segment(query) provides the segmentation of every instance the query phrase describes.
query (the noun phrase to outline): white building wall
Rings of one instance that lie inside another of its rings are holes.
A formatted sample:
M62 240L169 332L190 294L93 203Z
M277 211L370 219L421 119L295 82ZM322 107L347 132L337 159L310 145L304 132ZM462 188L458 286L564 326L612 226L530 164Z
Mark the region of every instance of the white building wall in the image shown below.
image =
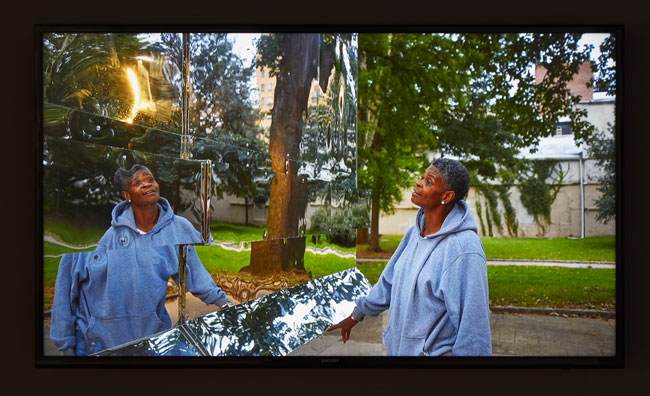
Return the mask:
M572 154L563 154L565 158L576 157L575 159L563 159L560 164L565 174L563 184L551 208L551 224L547 226L544 233L521 203L519 190L516 186L510 189L510 201L515 210L518 223L518 237L581 237L580 196L580 179L579 162L576 153L583 151L584 206L585 210L584 223L586 237L615 235L615 221L604 224L595 220L597 213L595 201L599 196L597 181L603 172L595 160L588 158L586 143L576 147L570 135L544 138L541 144L550 152L555 147L566 147L573 144ZM411 188L403 190L402 201L396 205L394 214L388 215L381 213L379 223L379 234L402 234L413 224L418 208L410 202ZM594 100L582 103L578 106L588 111L587 120L599 130L608 133L608 122L613 124L615 108L613 98L604 100ZM477 197L476 190L472 187L466 199L481 236L486 236L481 229L476 210L476 198L481 199L484 222L487 234L487 223L485 219L487 203L483 197ZM502 215L503 232L500 234L493 223L493 236L509 237ZM503 214L505 209L499 199L498 211ZM547 154L539 153L535 157L542 157Z

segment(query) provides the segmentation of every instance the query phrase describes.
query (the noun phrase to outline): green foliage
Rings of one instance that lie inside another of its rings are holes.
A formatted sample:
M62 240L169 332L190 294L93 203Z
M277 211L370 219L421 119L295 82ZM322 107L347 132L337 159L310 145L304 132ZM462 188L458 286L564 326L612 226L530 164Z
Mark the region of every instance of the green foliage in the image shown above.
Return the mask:
M522 204L526 209L534 218L534 220L540 228L542 235L546 233L546 226L551 223L551 207L563 183L565 175L558 160L547 159L545 160L534 160L529 162L529 171L527 175L521 177L519 187L521 193L520 198Z
M577 44L582 34L537 33L533 34L389 34L359 34L359 99L358 148L359 188L371 190L373 209L389 213L402 198L401 191L412 184L417 174L425 169L429 162L428 153L438 151L460 157L468 168L487 178L496 178L502 168L514 172L520 165L514 156L520 148L538 144L540 137L550 136L558 119L568 117L577 142L582 141L592 133L594 127L586 121L586 111L576 108L580 98L569 95L567 84L577 72L580 64L589 59L590 49L580 50ZM530 68L536 65L543 66L548 72L538 85ZM489 221L497 219L494 196L489 196L487 211L494 212ZM516 234L513 212L508 209L508 231Z
M604 91L611 96L616 96L616 51L617 53L616 38L614 35L609 35L600 46L601 55L599 57L598 61L592 67L598 74L595 80L594 86L600 91Z
M507 184L502 184L492 186L496 191L499 197L504 208L504 214L503 214L507 230L510 237L517 237L518 233L518 222L516 218L516 212L511 202L510 195L510 189L512 186L511 182Z
M606 224L611 220L616 220L616 157L614 133L615 133L613 125L608 124L609 136L599 131L593 135L589 142L589 155L596 160L604 174L598 178L599 185L596 189L602 194L595 202L598 213L595 219Z
M308 232L313 235L322 234L326 235L327 241L344 247L351 247L356 245L356 229L363 227L368 224L368 214L367 207L363 204L356 204L334 209L326 208L321 208L314 212L311 218L311 224Z
M486 229L483 218L482 209L482 205L480 199L476 198L475 205L480 224L481 230L482 235L487 235L486 230Z
M515 210L510 201L510 193L509 191L513 184L512 179L512 173L503 171L499 174L501 184L492 184L484 182L478 176L475 170L470 173L470 185L475 188L477 193L476 202L476 208L479 219L482 234L485 235L493 236L492 223L496 225L498 231L501 235L503 232L502 214L498 211L498 202L501 201L504 209L503 215L508 233L511 237L517 235L518 231L518 224ZM486 220L488 224L487 233L484 222L482 210L481 197L484 197L488 205L486 209Z

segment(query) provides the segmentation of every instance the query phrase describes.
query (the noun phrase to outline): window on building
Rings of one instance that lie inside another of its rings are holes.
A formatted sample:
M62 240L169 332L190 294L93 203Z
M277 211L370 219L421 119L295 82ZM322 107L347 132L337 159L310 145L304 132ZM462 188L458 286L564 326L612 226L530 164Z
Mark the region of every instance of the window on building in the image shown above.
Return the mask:
M262 85L261 83L261 92L264 92L265 91L264 87L265 88L263 83Z
M273 102L272 98L270 97L268 98L267 99L267 106L272 106Z
M272 90L272 83L268 83L268 91L271 92Z
M571 128L569 124L569 122L560 122L556 124L555 136L571 135L572 133Z

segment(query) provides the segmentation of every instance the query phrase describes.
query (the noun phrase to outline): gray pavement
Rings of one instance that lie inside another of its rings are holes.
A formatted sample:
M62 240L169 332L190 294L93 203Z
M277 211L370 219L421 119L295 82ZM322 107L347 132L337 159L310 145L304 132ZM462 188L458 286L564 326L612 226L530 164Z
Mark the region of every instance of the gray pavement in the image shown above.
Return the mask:
M490 319L493 355L498 356L615 356L615 319L569 318L541 315L498 313L492 312ZM350 339L344 344L340 341L340 331L327 332L292 352L291 356L385 356L385 351L381 338L381 334L387 323L387 311L375 318L367 317L352 330Z
M498 356L613 356L615 352L615 319L601 319L566 317L546 315L492 312L490 319L493 355ZM384 356L385 352L382 340L382 333L387 324L387 311L376 317L368 317L353 328L350 339L344 345L340 340L340 331L326 332L292 352L290 356ZM187 298L187 306L191 317L203 315L214 310L215 306L208 306L188 293ZM49 318L44 323L44 351L46 356L61 355L49 338ZM174 324L177 319L177 301L173 300L165 304Z

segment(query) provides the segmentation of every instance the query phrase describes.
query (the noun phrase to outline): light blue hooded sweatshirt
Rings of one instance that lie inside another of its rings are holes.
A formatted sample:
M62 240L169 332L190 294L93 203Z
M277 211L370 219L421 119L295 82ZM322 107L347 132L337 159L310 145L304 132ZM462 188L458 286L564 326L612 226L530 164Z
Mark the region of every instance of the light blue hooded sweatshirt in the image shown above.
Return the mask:
M480 239L476 233L477 229L465 200L457 202L444 221L440 230L425 237L421 237L424 221L423 209L418 210L416 224L409 229L383 271L378 281L367 296L356 299L357 309L365 315L375 316L389 308L388 325L384 332L384 345L389 356L491 356L491 339L489 321L489 307L486 259Z
M170 276L178 283L178 243L200 242L200 235L186 219L174 215L167 201L161 198L159 202L159 220L149 233L141 235L137 232L130 206L127 202L120 203L113 210L112 226L101 239L96 250L91 252L64 254L59 264L53 303L50 339L67 355L80 355L92 353L171 328L171 320L165 308L165 295L168 280ZM194 247L188 246L186 266L186 288L207 304L225 305L229 302L224 292L218 288L199 260Z

